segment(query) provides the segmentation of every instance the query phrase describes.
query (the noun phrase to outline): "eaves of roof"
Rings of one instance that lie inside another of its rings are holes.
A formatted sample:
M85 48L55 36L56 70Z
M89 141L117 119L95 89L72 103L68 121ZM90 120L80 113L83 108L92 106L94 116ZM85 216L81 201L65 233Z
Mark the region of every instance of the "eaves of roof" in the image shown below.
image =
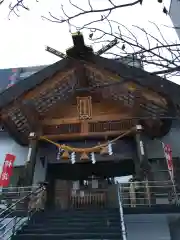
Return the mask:
M149 73L139 68L131 67L111 59L100 57L96 55L92 54L86 62L89 62L95 64L97 68L105 69L120 76L125 80L132 80L145 87L152 89L160 94L165 95L175 103L178 104L180 103L180 86L172 82L155 75ZM3 91L0 95L0 108L4 107L15 99L16 99L26 92L34 88L48 78L51 78L56 72L61 71L65 71L65 69L70 67L73 61L68 58L59 61L49 66L44 68L40 71L30 76L26 79L22 81L17 82L16 84L9 88Z
M97 67L106 69L117 74L126 80L131 80L136 82L142 86L146 87L155 91L156 92L161 94L167 97L172 101L177 104L180 104L180 85L177 84L168 80L155 75L143 70L144 69L128 66L119 62L114 61L110 59L104 58L97 56L93 56L92 60Z
M44 68L38 72L37 72L32 75L28 77L24 80L23 81L19 81L11 87L7 89L4 90L0 95L0 108L2 108L9 104L9 103L13 101L19 97L26 92L34 88L38 85L42 83L45 79L52 77L57 71L60 71L64 69L69 66L71 60L65 59L62 60L57 62L49 66Z

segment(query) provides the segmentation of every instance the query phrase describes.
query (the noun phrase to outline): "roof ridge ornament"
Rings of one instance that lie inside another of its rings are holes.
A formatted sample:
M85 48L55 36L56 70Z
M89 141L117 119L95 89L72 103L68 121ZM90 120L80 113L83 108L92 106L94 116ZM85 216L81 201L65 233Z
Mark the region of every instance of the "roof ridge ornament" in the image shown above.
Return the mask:
M85 45L84 40L83 34L79 31L78 32L72 33L72 38L74 46L66 50L66 54L46 45L45 50L63 59L70 58L77 59L81 59L81 60L86 58L90 55L94 53L94 54L99 56L103 54L115 46L119 43L117 39L116 38L111 41L106 45L104 46L95 53L93 51L92 47L90 46Z

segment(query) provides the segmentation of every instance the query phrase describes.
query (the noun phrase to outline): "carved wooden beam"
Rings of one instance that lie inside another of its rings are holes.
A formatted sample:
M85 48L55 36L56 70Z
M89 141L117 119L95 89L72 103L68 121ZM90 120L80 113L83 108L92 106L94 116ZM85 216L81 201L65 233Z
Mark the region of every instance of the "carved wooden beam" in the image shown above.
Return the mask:
M108 135L110 137L115 137L121 134L126 132L127 130L125 131L110 131L104 132L88 133L89 134L85 133L77 134L78 133L68 134L56 134L50 135L52 134L47 134L43 137L49 138L47 139L58 140L69 140L84 139L84 138L88 139L92 139L97 138L95 139L101 138L106 139ZM134 134L133 131L132 134ZM130 132L129 136L131 134Z
M153 101L146 99L146 98L142 92L142 89L137 86L136 85L136 89L129 89L129 90L122 85L121 86L111 86L107 88L104 88L100 91L102 91L102 97L108 99L110 98L116 100L114 101L120 102L128 107L132 113L133 116L141 117L143 115L148 112L150 116L155 116L155 115L159 116L163 111L165 114L168 109L166 109L166 106L158 105ZM158 108L159 110L155 109Z
M134 94L135 98L133 106L132 105L133 109L132 107L133 116L141 117L143 115L143 111L141 107L141 104L145 103L145 98L143 98L142 94L140 89L138 89L134 91Z
M26 117L29 125L30 127L31 132L41 133L42 129L41 122L40 123L40 118L39 114L36 109L31 100L25 100L27 101L23 101L20 107L21 109L21 110Z
M84 88L88 86L88 79L86 75L86 70L83 64L78 62L76 62L76 68L75 73L77 77L77 87L80 88Z
M86 68L89 72L90 73L91 73L97 77L98 79L102 81L103 84L104 81L111 80L113 84L113 80L115 82L119 81L117 82L122 82L120 81L124 82L122 78L120 76L106 70L102 69L97 69L95 65L89 64L87 65L86 63Z
M27 145L28 143L28 136L29 132L28 131L20 132L15 124L11 118L11 117L6 114L2 114L1 118L3 123L3 125L10 135L15 141L21 145Z
M134 125L134 120L132 119L125 120L113 121L102 121L96 122L98 121L93 122L93 121L90 122L86 121L87 125L85 127L84 122L85 121L78 122L80 123L71 124L51 125L44 125L43 127L43 131L44 135L61 135L68 134L70 138L72 134L87 136L90 135L98 135L98 134L102 135L106 135L108 131L108 135L111 132L121 132L131 130Z
M53 77L46 80L40 85L30 91L24 95L23 99L26 100L32 99L38 96L43 92L48 91L46 90L51 91L51 89L54 89L58 82L60 82L64 80L65 78L72 77L73 74L75 69L73 68L69 70L67 70L67 71L55 74Z
M88 123L102 121L120 121L124 119L132 119L132 114L130 113L125 114L119 113L121 114L113 114L97 115L93 115L92 120L88 120ZM46 118L42 120L42 124L45 126L46 125L53 125L70 124L74 124L83 122L76 117L71 117L73 118L62 118L64 119L58 118Z

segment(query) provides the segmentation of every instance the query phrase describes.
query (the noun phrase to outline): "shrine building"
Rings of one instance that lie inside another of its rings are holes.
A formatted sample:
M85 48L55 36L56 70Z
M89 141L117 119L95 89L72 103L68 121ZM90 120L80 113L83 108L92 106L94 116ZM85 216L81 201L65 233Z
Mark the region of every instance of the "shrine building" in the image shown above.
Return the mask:
M7 153L15 154L16 158L14 164L13 175L10 181L10 186L30 186L39 182L46 181L49 185L49 204L63 204L58 202L59 194L68 197L72 190L74 182L79 181L80 186L85 181L96 179L102 184L106 181L118 177L132 175L140 181L164 181L169 180L169 174L163 150L163 143L168 144L172 147L172 152L175 182L180 184L180 158L179 136L180 132L179 116L180 90L179 85L147 72L140 68L132 67L115 60L104 58L94 53L93 49L85 45L83 35L79 34L73 36L74 46L67 50L63 59L49 66L45 66L40 70L2 91L0 95L0 115L2 131L0 133L0 152L2 164Z

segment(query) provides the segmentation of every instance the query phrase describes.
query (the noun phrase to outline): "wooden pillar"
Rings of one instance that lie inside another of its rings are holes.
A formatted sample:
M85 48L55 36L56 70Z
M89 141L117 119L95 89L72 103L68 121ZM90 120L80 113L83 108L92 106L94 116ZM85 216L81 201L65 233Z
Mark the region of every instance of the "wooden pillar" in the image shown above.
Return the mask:
M145 144L144 137L143 129L142 125L136 125L136 129L135 138L136 142L137 156L137 161L135 162L136 168L137 173L136 171L137 176L139 174L141 178L141 180L143 180L148 177L149 176L147 176L150 169L150 164L148 160Z
M38 140L37 135L33 132L32 131L29 135L29 146L28 153L25 165L25 169L24 184L26 186L32 186L36 162L36 158L38 147Z
M149 162L146 149L144 138L143 128L142 125L136 125L136 132L135 136L137 151L137 162L135 163L136 167L136 176L140 181L144 181L143 186L144 190L143 190L145 195L146 203L150 204L154 203L154 185L154 180L150 162Z

